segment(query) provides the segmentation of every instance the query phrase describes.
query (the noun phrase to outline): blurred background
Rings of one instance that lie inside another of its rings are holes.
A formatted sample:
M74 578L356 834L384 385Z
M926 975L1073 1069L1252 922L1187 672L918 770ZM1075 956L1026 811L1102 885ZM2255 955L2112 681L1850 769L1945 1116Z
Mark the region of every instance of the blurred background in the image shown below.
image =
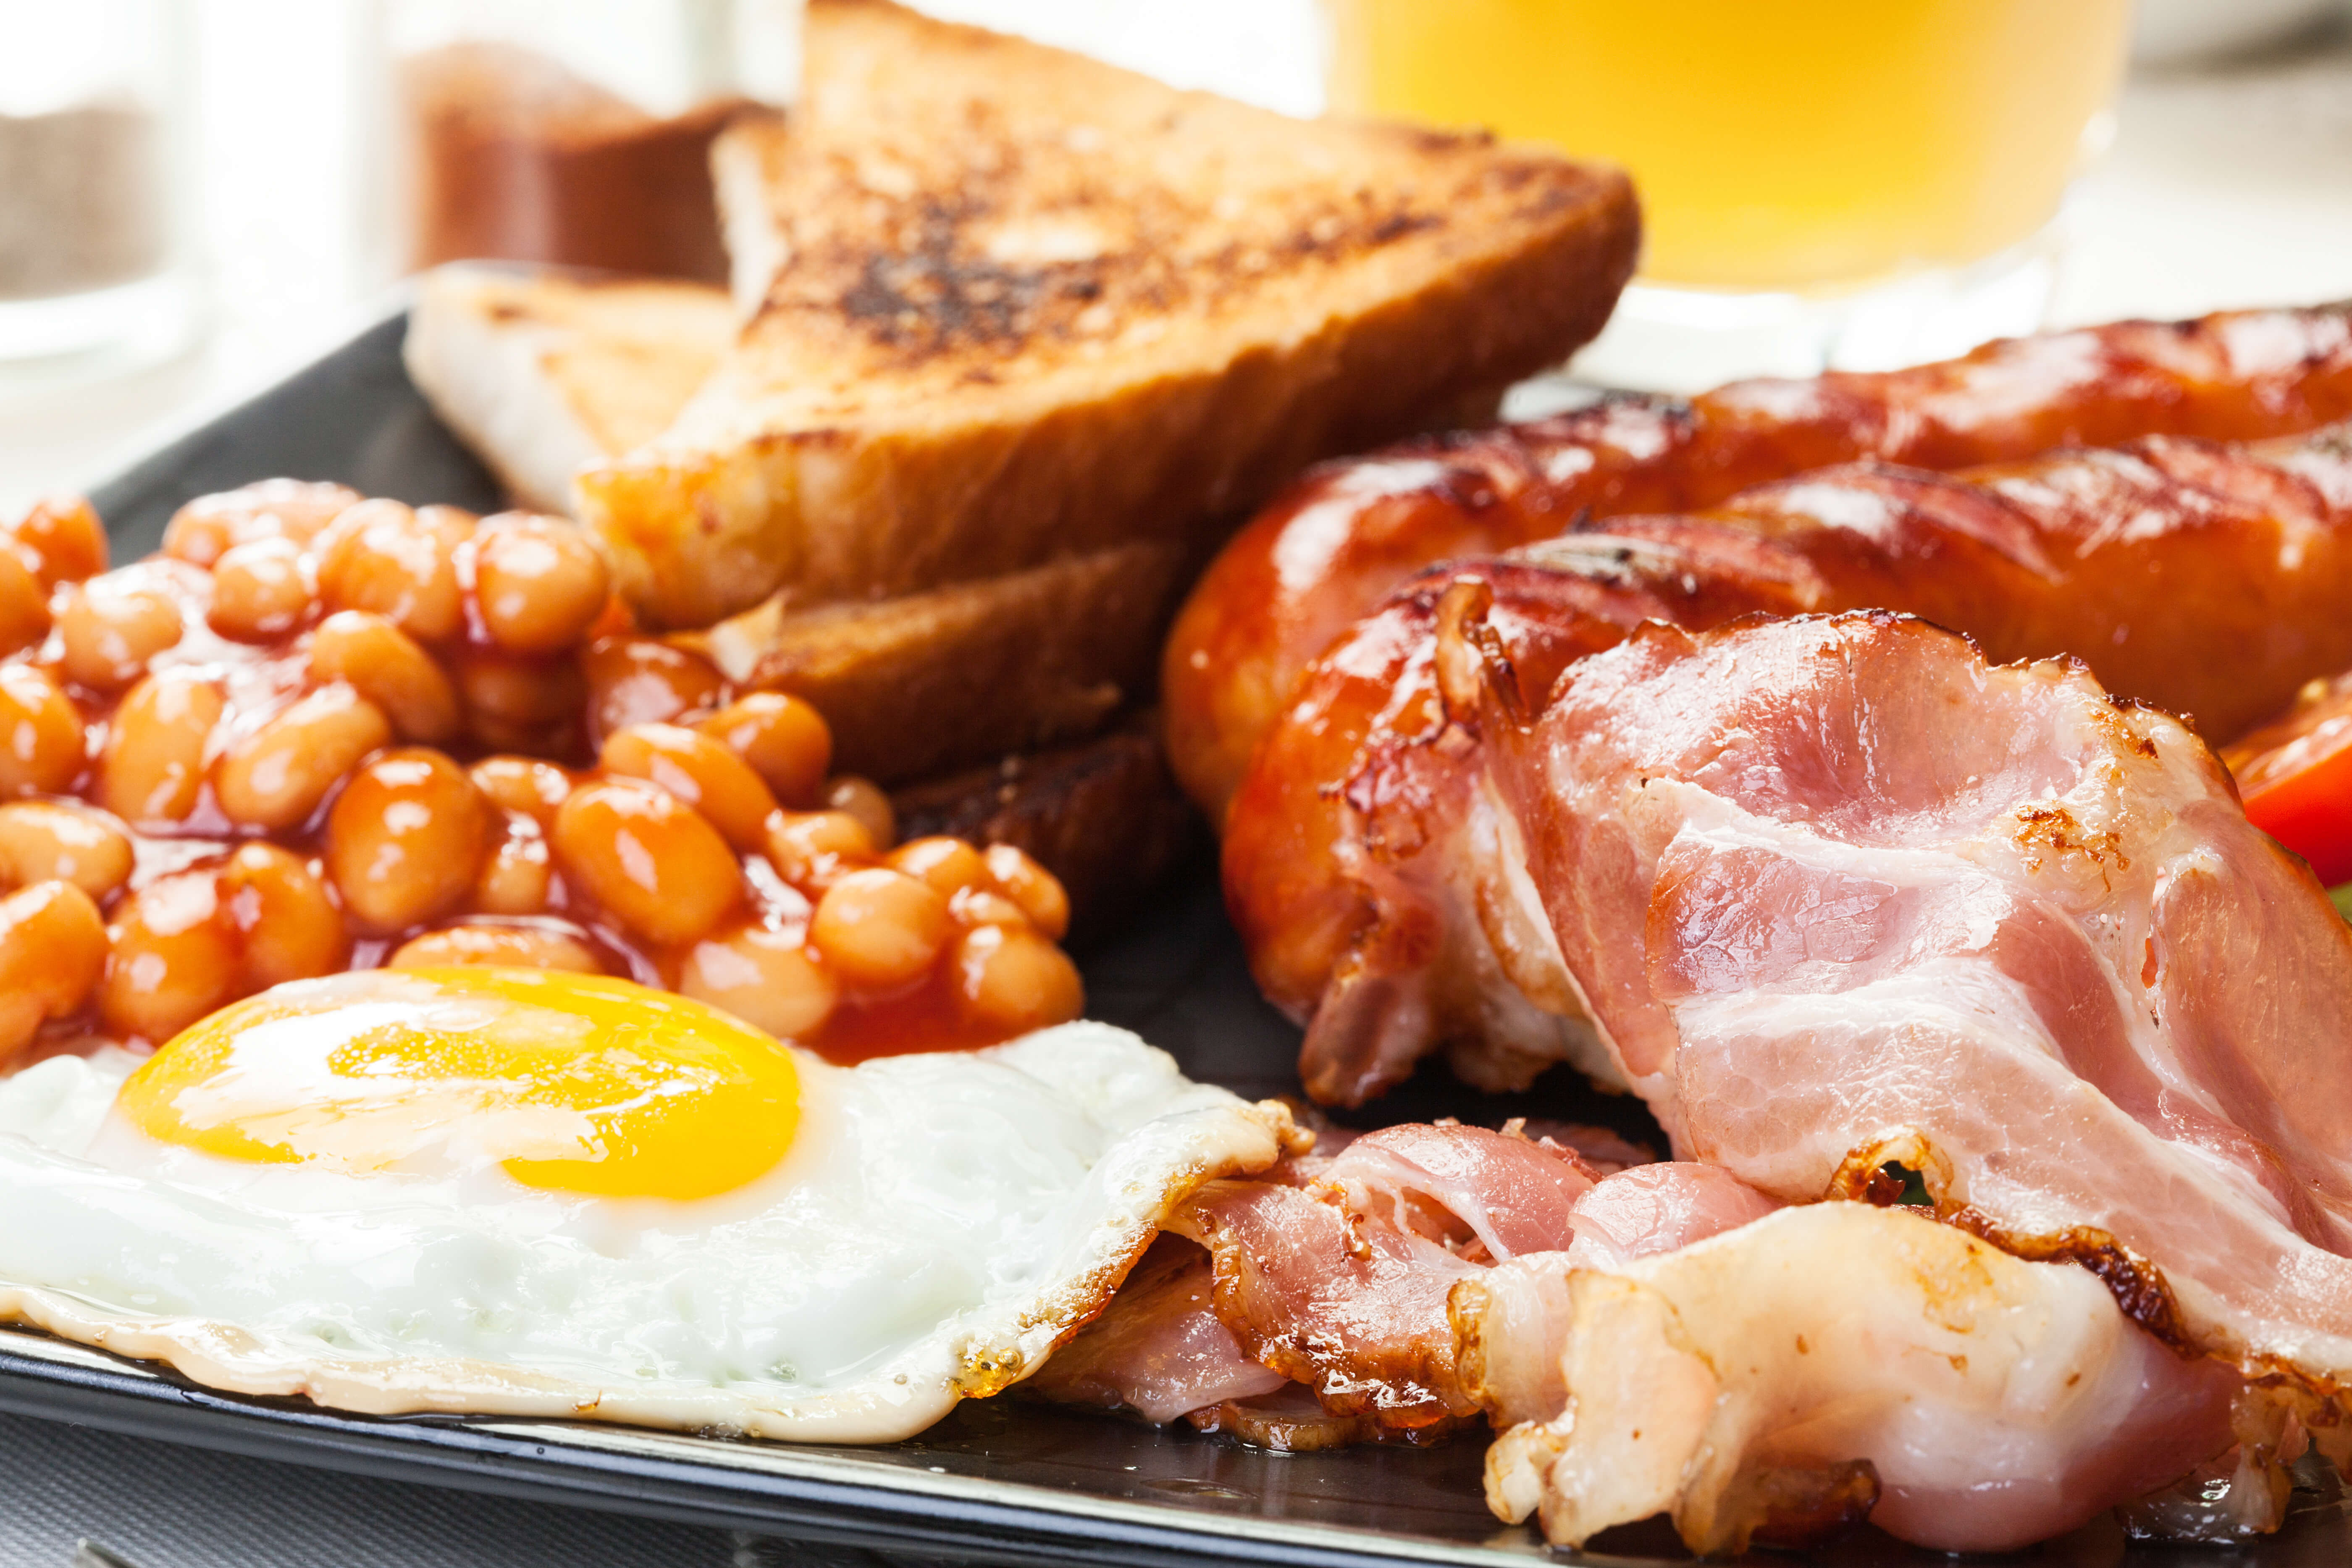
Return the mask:
M1856 364L1951 352L1994 331L2352 296L2352 0L2142 0L2135 14L2123 0L1957 0L1971 37L2011 10L2011 31L1969 68L1947 41L1924 33L1907 44L1925 82L1958 88L1963 119L2004 104L2066 122L2033 132L2057 150L2046 197L2010 162L1978 184L1979 237L1997 257L1937 277L1939 289L1983 288L1933 333L1862 342L1844 303L1827 350L1810 339L1789 363L1757 347L1757 310L1818 311L1802 269L1836 270L1782 235L1734 227L1758 176L1721 160L1686 106L1603 105L1650 140L1594 145L1569 108L1596 102L1559 54L1514 97L1481 62L1546 58L1536 0L926 0L920 8L1083 49L1159 77L1303 115L1338 106L1465 119L1465 90L1513 130L1632 163L1654 212L1644 289L1576 369L1591 381L1622 382L1667 362L1637 331L1702 312L1730 358L1684 364L1683 381L1748 369L1807 370L1806 353ZM7 298L81 287L115 341L105 353L0 353L0 507L89 482L329 348L384 309L419 247L414 163L404 163L392 57L479 7L404 0L91 0L63 7L0 0L10 58L0 60L0 337L53 330L60 311L25 312ZM1749 123L1889 146L1881 206L1938 195L1933 152L1903 138L1935 119L1890 53L1845 64L1894 96L1885 113L1857 96L1850 126L1734 103ZM681 58L623 62L642 78L621 89L674 126L698 101L789 98L790 40L730 34L720 73L696 54L689 27ZM1714 52L1691 30L1614 42L1697 91L1713 68L1759 81L1789 71L1729 37ZM1667 198L1695 216L1689 234L1746 234L1732 258L1753 277L1674 239ZM591 44L624 36L623 0L586 0L561 9ZM1759 170L1812 168L1814 155L1756 132ZM439 254L465 254L497 243L448 216ZM68 89L82 55L105 65L105 83L77 101ZM2077 33L2063 52L2031 31L2063 11ZM2028 70L2057 51L2079 68L2063 80ZM709 270L692 258L622 264ZM1813 49L1799 73L1840 68ZM2007 232L1995 196L2026 215ZM1555 0L1558 17L1607 6Z

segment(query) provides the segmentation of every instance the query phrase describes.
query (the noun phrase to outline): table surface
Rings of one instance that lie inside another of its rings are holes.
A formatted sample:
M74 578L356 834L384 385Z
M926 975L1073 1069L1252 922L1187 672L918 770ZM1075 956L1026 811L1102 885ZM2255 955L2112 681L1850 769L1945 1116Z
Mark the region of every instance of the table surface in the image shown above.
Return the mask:
M218 306L217 327L200 351L143 376L100 386L0 389L0 507L100 478L177 428L295 368L365 319L373 289L362 225L315 221L320 211L348 215L355 150L332 135L287 139L284 125L321 112L337 86L331 73L284 73L289 50L331 57L352 47L359 7L289 0L241 0L204 12L205 61L213 77L205 123ZM874 1564L872 1556L741 1542L722 1532L334 1475L17 1418L0 1416L0 1568L65 1565L88 1537L140 1568L268 1568L274 1564L474 1564L488 1568ZM2073 201L2068 263L2053 313L2058 323L2352 296L2352 28L2289 50L2136 76L2120 104L2116 145ZM1222 87L1290 109L1311 107L1311 90L1265 62L1306 36L1299 8L1219 0L1234 26L1207 26L1194 8L1187 29L1151 26L1139 7L1091 41L1193 85ZM933 7L980 19L1008 10L1007 0L941 0ZM1064 41L1087 41L1085 7L1048 6L1063 16Z

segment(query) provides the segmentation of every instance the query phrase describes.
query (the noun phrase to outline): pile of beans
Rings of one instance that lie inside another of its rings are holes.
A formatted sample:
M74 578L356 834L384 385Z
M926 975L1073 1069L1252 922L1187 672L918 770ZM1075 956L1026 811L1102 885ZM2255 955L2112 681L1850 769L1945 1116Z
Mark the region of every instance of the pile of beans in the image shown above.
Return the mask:
M0 542L0 1060L89 1035L160 1043L217 1007L272 984L352 967L495 963L625 974L708 1001L837 1058L986 1043L1078 1016L1077 973L1057 946L1069 913L1060 884L1019 850L934 837L897 845L887 798L866 780L830 775L831 735L813 708L779 692L738 693L696 654L635 633L593 547L562 521L365 500L342 487L278 480L192 502L172 521L161 555L110 572L100 522L85 502L47 503L6 524Z

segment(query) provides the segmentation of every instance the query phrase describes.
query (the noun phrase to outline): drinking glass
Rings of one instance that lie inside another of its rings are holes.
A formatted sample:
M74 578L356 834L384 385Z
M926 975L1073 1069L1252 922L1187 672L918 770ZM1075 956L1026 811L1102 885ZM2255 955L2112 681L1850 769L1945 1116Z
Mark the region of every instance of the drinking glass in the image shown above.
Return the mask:
M2038 327L2054 279L2054 219L2070 182L2104 139L2127 45L2128 0L1326 0L1332 28L1329 87L1334 108L1484 126L1625 166L1642 195L1645 233L1640 272L1608 334L1579 364L1596 380L1686 388L1748 373L1808 374L1828 366L1872 368L1961 350L1990 336Z
M197 319L192 73L194 56L184 7L175 0L0 0L0 366L10 374L125 368L166 357L188 343Z

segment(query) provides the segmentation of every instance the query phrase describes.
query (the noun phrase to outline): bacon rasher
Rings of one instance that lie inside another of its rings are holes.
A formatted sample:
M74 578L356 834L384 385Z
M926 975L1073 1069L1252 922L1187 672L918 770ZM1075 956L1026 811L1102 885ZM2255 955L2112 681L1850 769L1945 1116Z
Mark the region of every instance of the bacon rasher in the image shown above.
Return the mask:
M1559 1142L1460 1125L1411 1125L1325 1141L1326 1152L1288 1160L1262 1180L1209 1183L1169 1219L1140 1292L1130 1279L1104 1318L1056 1354L1031 1387L1050 1398L1130 1409L1154 1421L1206 1410L1199 1424L1242 1428L1282 1447L1321 1447L1369 1438L1433 1436L1478 1410L1456 1380L1445 1292L1454 1281L1505 1258L1566 1246L1576 1203L1595 1188L1596 1170ZM1319 1420L1257 1421L1252 1401L1294 1382L1315 1392ZM1244 1376L1244 1367L1273 1374L1271 1384Z
M1867 1194L1891 1163L1918 1173L1946 1226L1927 1270L1980 1281L1987 1345L2000 1347L2038 1311L2078 1337L2095 1329L2043 1279L1990 1263L1971 1273L1951 1231L1967 1231L2013 1259L2080 1264L2127 1318L2218 1373L2183 1384L2143 1355L2102 1349L2079 1371L2111 1395L2095 1420L2048 1408L2056 1485L1981 1518L1900 1503L1884 1520L1927 1544L1969 1547L2031 1540L2195 1454L2100 1451L2095 1436L2121 1428L2156 1439L2225 1395L2261 1493L2305 1432L2339 1466L2352 1454L2352 933L2307 870L2248 825L2221 767L2193 731L2160 712L2112 701L2078 665L1990 666L1956 636L1884 612L1760 622L1696 635L1654 624L1572 668L1533 712L1466 611L1464 681L1480 685L1486 785L1566 973L1620 1076L1647 1100L1683 1158L1702 1160L1787 1203ZM1773 1434L1805 1427L1798 1461L1822 1497L1832 1470L1870 1460L1888 1483L1886 1429L1804 1421L1809 1400L1895 1396L1906 1383L1863 1360L1798 1364L1775 1349L1736 1379L1750 1426L1719 1426L1661 1359L1659 1314L1671 1309L1682 1346L1775 1347L1808 1332L1807 1292L1879 1294L1893 1339L1933 1350L1918 1287L1885 1275L1871 1242L1827 1239L1835 1206L1748 1226L1709 1254L1625 1272L1644 1289L1570 1283L1569 1331L1552 1322L1574 1432L1529 1433L1496 1483L1511 1510L1539 1507L1559 1540L1670 1506L1693 1543L1713 1551L1739 1537L1738 1478L1788 1467ZM1635 1480L1634 1427L1702 1447L1713 1468ZM1946 1393L1995 1428L2016 1415L1967 1378ZM1935 1497L1966 1472L1901 1468ZM1785 1256L1813 1257L1790 1281Z
M1647 1163L1610 1175L1556 1138L1444 1123L1325 1137L1320 1152L1286 1161L1262 1179L1210 1183L1169 1220L1165 1234L1101 1320L1058 1352L1029 1387L1055 1400L1129 1409L1155 1422L1190 1414L1196 1423L1285 1447L1436 1436L1481 1410L1461 1384L1446 1302L1450 1286L1517 1256L1570 1248L1589 1231L1612 1257L1657 1249L1753 1216L1771 1205L1723 1173ZM1607 1152L1625 1152L1615 1135L1562 1128ZM1316 1395L1306 1406L1264 1398L1294 1384ZM1658 1172L1688 1172L1678 1194L1664 1190Z

